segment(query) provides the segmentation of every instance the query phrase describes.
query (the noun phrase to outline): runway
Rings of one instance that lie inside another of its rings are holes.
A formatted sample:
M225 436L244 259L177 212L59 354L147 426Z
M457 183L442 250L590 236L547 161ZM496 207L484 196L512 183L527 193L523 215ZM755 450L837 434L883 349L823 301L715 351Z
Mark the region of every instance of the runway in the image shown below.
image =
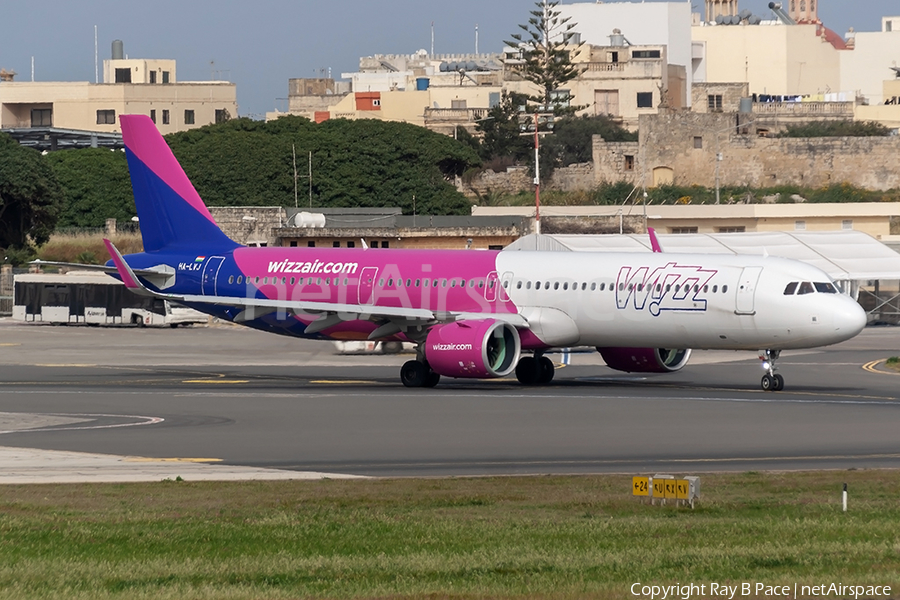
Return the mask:
M753 353L698 353L682 372L665 375L630 375L609 370L596 353L575 355L550 386L525 389L512 379L489 381L444 380L434 390L406 389L398 381L398 369L407 356L336 356L332 344L277 337L234 326L169 330L28 326L15 324L0 320L0 446L161 459L182 469L201 462L209 473L226 469L345 475L380 476L447 476L562 473L642 473L900 467L900 375L887 372L879 361L898 354L899 329L877 327L842 345L811 351L786 353L778 364L788 383L784 393L760 392L761 367Z

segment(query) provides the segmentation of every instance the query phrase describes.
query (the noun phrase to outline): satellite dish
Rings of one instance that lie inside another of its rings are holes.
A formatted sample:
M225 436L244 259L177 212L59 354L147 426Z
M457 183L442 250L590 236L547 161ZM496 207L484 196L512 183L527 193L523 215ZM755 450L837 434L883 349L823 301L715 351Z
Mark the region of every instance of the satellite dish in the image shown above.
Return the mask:
M715 22L720 25L724 24L724 19L726 18L722 15L718 15L715 19Z

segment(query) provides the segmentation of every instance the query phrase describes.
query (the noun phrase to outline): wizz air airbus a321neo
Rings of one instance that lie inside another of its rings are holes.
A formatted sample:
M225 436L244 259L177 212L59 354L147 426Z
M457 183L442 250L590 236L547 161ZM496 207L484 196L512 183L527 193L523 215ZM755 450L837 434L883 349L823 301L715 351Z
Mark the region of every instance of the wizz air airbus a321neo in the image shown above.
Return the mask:
M116 275L135 293L173 300L222 319L273 333L326 340L386 340L414 342L417 357L401 366L400 379L408 387L434 387L442 376L461 378L496 378L514 374L525 385L549 383L555 370L545 353L554 347L595 346L611 369L650 373L678 371L687 364L691 348L759 351L766 373L762 378L763 390L781 390L785 382L774 366L782 350L830 345L856 336L866 324L865 313L853 299L839 292L826 273L804 263L770 257L656 253L566 253L515 251L288 248L248 248L235 243L222 232L150 119L140 114L120 117L145 252L124 257L107 241Z

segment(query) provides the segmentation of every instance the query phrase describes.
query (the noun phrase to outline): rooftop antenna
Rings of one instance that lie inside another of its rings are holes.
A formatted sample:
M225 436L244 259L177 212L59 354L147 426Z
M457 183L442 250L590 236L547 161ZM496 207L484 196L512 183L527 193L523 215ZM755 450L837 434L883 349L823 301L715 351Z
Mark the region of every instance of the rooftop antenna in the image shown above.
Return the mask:
M434 21L432 21L431 24L431 56L434 56Z
M479 51L478 44L478 25L476 22L475 27L475 54L477 55Z
M94 46L95 80L95 84L99 83L98 57L98 28L96 24L94 27Z

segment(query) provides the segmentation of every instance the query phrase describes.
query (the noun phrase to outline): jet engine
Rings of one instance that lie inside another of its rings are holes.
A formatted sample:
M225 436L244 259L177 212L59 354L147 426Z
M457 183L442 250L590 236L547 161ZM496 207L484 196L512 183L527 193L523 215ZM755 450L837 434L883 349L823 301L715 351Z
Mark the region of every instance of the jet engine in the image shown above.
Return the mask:
M603 348L597 347L598 351L609 367L619 371L645 373L662 373L678 371L686 365L690 357L691 349L634 348Z
M425 346L425 357L432 370L441 375L459 378L492 378L506 376L514 370L519 359L521 344L518 332L512 325L492 319L484 320L465 320L432 327L427 336Z

